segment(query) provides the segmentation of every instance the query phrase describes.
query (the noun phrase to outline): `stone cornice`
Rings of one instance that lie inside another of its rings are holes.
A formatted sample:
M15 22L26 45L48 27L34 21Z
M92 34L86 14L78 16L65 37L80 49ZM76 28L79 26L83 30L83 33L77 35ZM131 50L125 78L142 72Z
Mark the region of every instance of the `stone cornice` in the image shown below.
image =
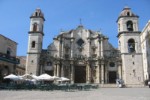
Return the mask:
M43 35L44 37L44 33L40 31L29 31L28 34L34 34L39 33Z
M121 18L135 18L133 17L139 18L139 16L135 15L137 16L120 16L118 17L116 22L119 22L117 21Z
M42 18L45 22L45 18L42 16L31 16L30 19L33 18Z
M118 37L122 34L133 34L131 33L136 34L140 34L142 32L140 31L121 31L123 32L119 32L117 36Z
M122 55L142 55L142 53L119 53Z
M39 52L27 52L27 54L42 54Z

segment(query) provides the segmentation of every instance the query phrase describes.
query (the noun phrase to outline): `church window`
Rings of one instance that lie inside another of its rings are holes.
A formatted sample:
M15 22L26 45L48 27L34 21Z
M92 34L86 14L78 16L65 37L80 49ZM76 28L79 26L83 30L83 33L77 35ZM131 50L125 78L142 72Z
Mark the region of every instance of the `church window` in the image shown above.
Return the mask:
M37 23L34 23L33 26L33 30L34 32L37 31Z
M115 63L114 62L110 62L109 65L111 67L115 67Z
M134 39L129 39L128 42L128 49L129 53L131 53L135 52L135 43Z
M135 64L133 61L133 66Z
M32 41L32 48L35 48L35 41Z
M134 76L136 76L136 72L134 68L133 72Z
M52 62L47 62L47 66L52 66Z
M130 12L127 12L127 16L130 16Z
M128 21L126 24L128 32L129 31L133 31L133 22L132 21Z
M84 43L83 39L79 39L77 42L78 46L82 46Z

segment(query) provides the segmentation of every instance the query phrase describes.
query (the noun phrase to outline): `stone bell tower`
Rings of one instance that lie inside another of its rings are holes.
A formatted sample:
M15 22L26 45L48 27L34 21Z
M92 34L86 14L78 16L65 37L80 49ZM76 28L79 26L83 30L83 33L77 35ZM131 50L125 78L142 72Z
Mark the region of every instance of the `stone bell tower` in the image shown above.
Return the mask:
M141 48L140 43L141 45L140 38L140 32L138 26L138 19L139 17L133 13L129 7L125 7L120 14L120 15L117 20L118 28L118 43L119 49L121 53L122 65L122 69L123 79L126 85L129 86L139 86L143 85L143 73L142 56Z
M30 74L39 75L39 64L40 66L39 62L40 56L42 49L43 36L44 36L43 30L44 20L45 22L44 16L41 10L40 9L36 9L36 11L31 15L30 20L30 29L28 37L28 47L27 54L26 69L26 74Z

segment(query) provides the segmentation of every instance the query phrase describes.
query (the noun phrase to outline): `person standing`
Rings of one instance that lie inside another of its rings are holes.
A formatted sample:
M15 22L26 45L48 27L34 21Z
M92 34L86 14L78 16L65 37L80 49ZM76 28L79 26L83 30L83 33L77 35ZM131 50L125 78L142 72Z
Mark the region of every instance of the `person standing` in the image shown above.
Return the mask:
M149 89L150 87L150 81L149 79L148 83Z

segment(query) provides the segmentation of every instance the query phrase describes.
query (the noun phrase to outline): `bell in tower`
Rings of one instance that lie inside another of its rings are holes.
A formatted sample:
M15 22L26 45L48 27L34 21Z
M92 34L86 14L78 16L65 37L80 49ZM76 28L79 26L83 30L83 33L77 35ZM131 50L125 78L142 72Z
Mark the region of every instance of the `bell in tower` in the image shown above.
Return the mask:
M128 21L127 24L127 30L129 31L133 31L133 25L132 21Z

